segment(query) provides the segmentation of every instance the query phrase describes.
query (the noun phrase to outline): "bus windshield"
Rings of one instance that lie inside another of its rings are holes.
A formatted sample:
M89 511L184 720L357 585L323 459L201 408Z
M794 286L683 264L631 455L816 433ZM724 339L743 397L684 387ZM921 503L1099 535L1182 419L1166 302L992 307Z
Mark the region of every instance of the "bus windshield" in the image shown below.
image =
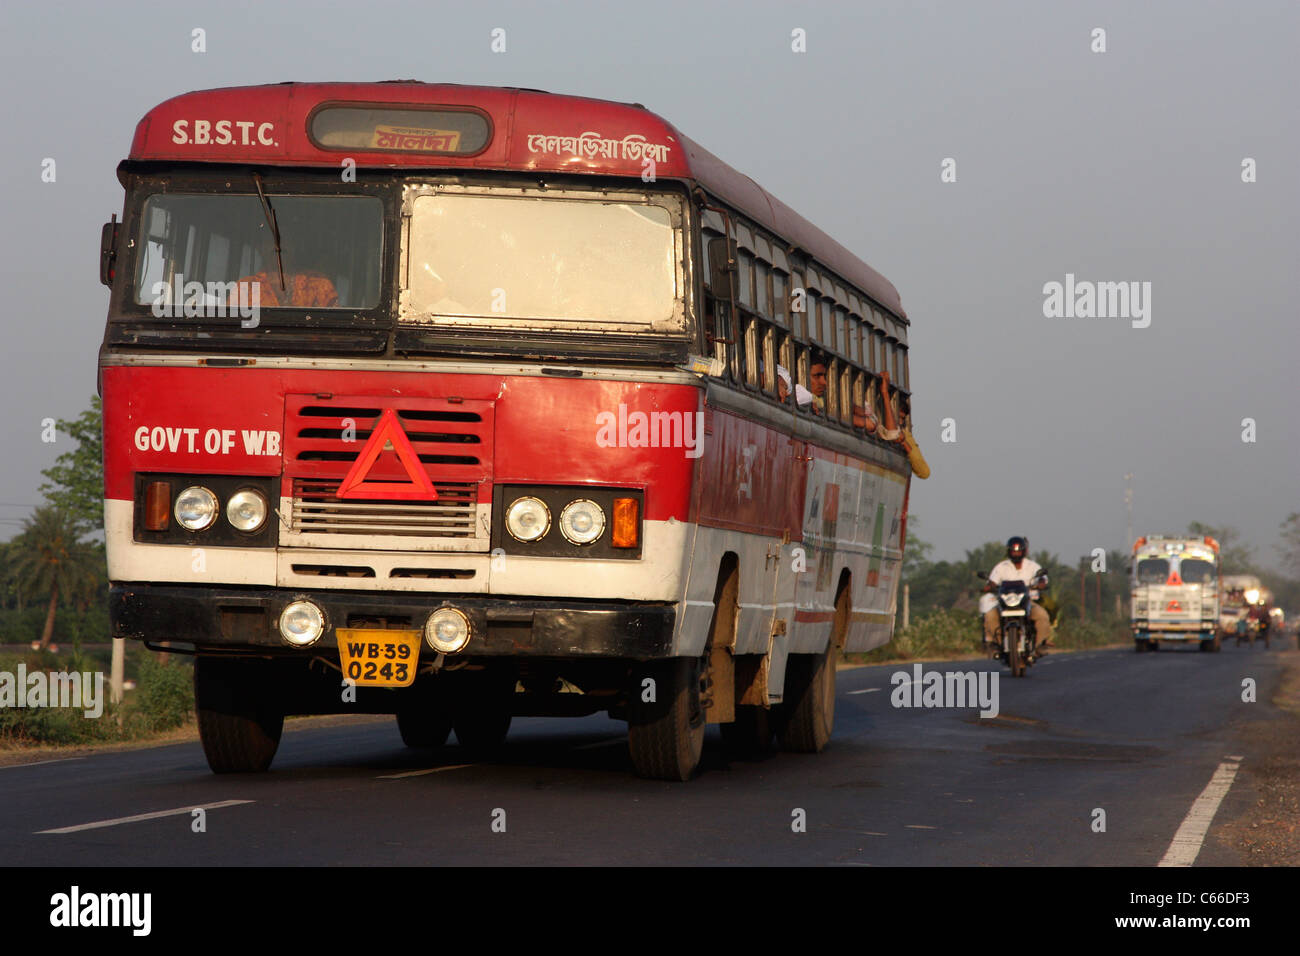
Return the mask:
M1139 584L1162 584L1167 580L1170 566L1168 560L1161 558L1141 559L1137 565L1137 578Z
M257 195L153 194L144 203L138 240L135 297L137 305L191 306L186 315L203 315L205 307L218 307L233 302L241 286L256 286L259 307L355 310L374 308L380 300L381 272L382 201L374 196L267 195L271 215ZM277 257L271 214L279 228L280 252Z
M680 231L674 227L673 212L664 200L650 201L643 197L589 199L560 196L438 192L414 197L408 244L408 293L404 296L403 321L439 324L524 327L530 325L620 327L627 331L664 327L674 319L682 293L680 273Z
M1202 559L1185 558L1181 561L1180 570L1180 577L1185 584L1209 584L1215 580L1215 567L1212 562Z

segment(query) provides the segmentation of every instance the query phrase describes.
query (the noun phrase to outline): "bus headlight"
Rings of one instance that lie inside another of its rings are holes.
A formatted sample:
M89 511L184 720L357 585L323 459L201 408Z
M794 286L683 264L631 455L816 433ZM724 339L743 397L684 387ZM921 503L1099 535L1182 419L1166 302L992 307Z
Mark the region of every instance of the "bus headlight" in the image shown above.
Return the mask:
M269 511L267 501L261 493L255 490L245 489L234 494L227 503L226 514L229 523L238 530L244 532L255 532L264 525Z
M177 497L174 507L174 514L178 523L188 531L203 531L212 525L218 513L218 502L214 493L202 486L192 486L187 488Z
M586 545L598 540L604 531L606 520L603 510L593 501L586 499L580 499L571 502L562 510L559 523L562 534L570 542L576 545Z
M324 630L324 616L319 607L308 601L297 601L288 605L281 614L279 621L279 629L282 636L287 642L299 647L305 647L317 642Z
M536 497L528 496L516 499L509 507L506 513L505 522L508 531L513 537L522 542L534 542L544 537L550 528L551 520L550 512L545 503Z
M426 622L424 630L426 642L435 650L441 653L455 653L466 645L470 636L469 622L466 616L459 610L449 607L443 607L433 612Z

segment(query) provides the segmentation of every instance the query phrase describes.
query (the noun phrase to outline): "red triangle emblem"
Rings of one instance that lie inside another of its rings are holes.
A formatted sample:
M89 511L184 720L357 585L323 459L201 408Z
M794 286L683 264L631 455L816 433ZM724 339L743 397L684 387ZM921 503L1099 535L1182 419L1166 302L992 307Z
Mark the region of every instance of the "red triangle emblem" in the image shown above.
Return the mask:
M1184 584L1178 571L1176 570L1171 570L1166 582L1166 586L1183 586Z
M1178 611L1182 610L1180 603L1176 599L1168 603L1166 610L1170 612Z
M390 407L382 412L369 439L338 489L337 497L341 499L425 500L438 500L438 495L408 437L401 427L395 412ZM390 443L407 474L409 482L367 481L367 477L381 454Z

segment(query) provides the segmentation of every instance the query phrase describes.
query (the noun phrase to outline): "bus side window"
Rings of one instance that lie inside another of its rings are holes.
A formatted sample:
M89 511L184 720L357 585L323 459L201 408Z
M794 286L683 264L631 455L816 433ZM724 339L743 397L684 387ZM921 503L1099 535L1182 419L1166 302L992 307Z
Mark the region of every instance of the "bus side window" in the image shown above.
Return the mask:
M776 357L777 375L776 390L777 400L785 404L793 403L792 386L795 376L796 363L794 356L794 345L788 333L774 329L774 350ZM786 374L781 376L782 371Z
M777 349L775 340L776 332L771 324L761 321L756 323L756 334L758 338L757 351L760 366L759 387L764 395L771 397L776 396L776 361Z
M865 407L870 417L879 423L883 422L881 402L879 396L879 381L878 376L869 375L865 377L866 400Z
M736 277L737 287L737 304L745 308L752 309L754 304L752 290L754 271L754 260L751 254L746 250L741 250L738 259L738 272Z
M759 384L758 364L761 358L759 347L759 322L752 314L742 312L741 326L743 330L742 347L743 383L751 387Z
M771 268L769 264L756 258L755 263L755 298L756 310L762 317L770 319L772 314L769 287L771 280Z
M838 386L838 405L840 421L846 425L852 425L852 369L846 362L838 362L839 367Z
M772 282L772 305L773 316L780 325L788 325L790 305L789 296L789 284L788 277L780 271L773 271L771 276Z
M726 307L710 294L705 294L704 324L706 339L706 345L712 357L720 361L726 367L729 360L729 355L726 342L726 324L725 317Z
M856 431L865 432L866 428L866 421L865 412L867 407L866 400L866 373L859 369L852 369L852 399L853 409L852 424Z
M820 416L826 416L830 394L829 386L830 374L830 363L826 354L819 349L811 349L807 358L807 368L804 386L810 393L808 404L809 410Z
M839 376L841 363L838 359L827 355L826 360L826 382L824 396L824 410L829 421L837 421L840 416L840 399Z
M793 380L796 385L795 392L795 399L798 410L811 411L811 404L812 394L809 388L809 348L801 343L795 345L795 364L792 370Z

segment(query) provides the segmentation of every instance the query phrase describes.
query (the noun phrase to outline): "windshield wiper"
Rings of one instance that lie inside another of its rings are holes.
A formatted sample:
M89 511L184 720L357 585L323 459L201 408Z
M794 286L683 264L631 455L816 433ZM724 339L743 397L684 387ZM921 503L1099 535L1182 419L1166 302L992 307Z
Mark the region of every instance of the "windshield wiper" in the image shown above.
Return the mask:
M255 182L266 219L271 228L277 260L277 264L282 291L286 291L286 286L282 263L280 236L276 216L267 196L264 191L260 173L254 171L252 175Z

